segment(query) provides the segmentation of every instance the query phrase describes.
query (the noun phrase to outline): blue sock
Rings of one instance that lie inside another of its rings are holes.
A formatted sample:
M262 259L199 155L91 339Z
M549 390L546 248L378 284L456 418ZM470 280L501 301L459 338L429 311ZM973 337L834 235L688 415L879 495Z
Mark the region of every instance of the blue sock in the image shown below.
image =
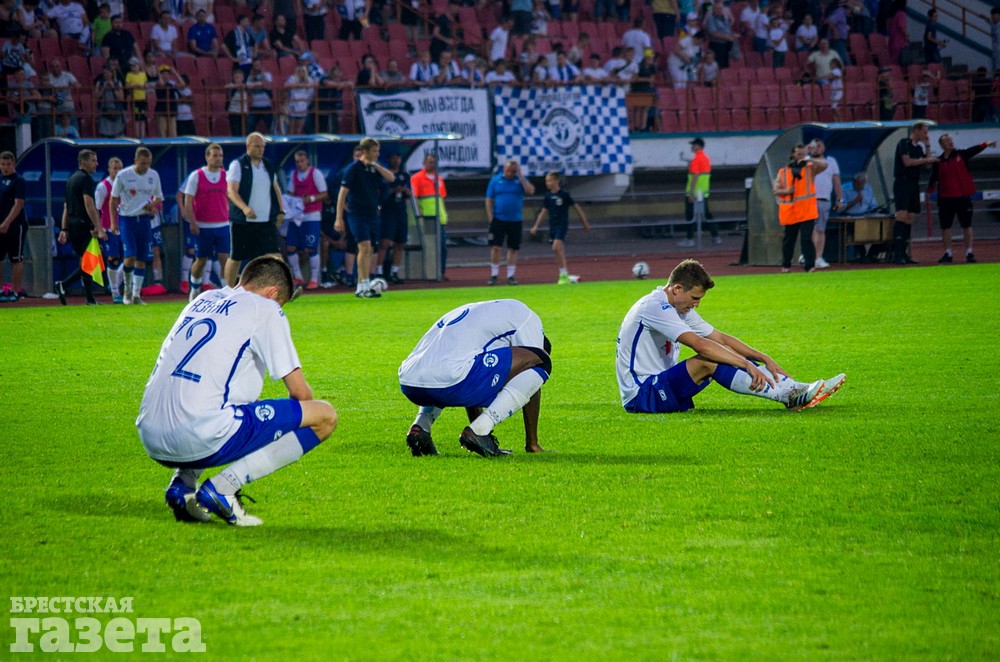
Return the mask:
M742 370L726 364L718 364L715 370L713 377L719 384L728 389L731 389L733 381L737 374Z
M314 430L309 427L296 429L296 435L301 446L304 454L312 450L321 443L321 442Z

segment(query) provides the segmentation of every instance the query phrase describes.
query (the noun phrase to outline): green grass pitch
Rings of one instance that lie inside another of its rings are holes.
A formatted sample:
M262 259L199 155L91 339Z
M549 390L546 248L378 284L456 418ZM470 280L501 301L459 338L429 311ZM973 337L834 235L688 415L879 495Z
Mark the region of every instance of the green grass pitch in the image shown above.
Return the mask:
M818 408L793 415L771 402L709 386L689 414L631 417L620 408L614 374L615 337L622 316L653 281L390 292L379 302L332 295L306 296L286 309L308 381L338 409L341 424L330 440L292 466L247 488L265 525L255 529L175 523L161 498L170 473L146 457L133 429L138 403L163 338L179 311L179 304L0 310L2 423L0 574L3 596L130 596L136 617L194 617L200 621L209 660L509 659L514 660L816 659L980 659L1000 656L1000 424L997 265L974 266L719 278L699 310L711 323L768 352L794 376L809 380L847 372L847 386ZM497 435L514 456L485 461L458 446L464 413L447 410L433 429L441 457L412 459L403 440L416 410L398 392L397 366L436 317L459 303L515 295L539 313L553 342L554 373L543 390L540 442L559 453L526 456L520 414L498 426ZM14 629L2 622L0 656L9 658ZM264 397L283 396L281 383L268 383Z

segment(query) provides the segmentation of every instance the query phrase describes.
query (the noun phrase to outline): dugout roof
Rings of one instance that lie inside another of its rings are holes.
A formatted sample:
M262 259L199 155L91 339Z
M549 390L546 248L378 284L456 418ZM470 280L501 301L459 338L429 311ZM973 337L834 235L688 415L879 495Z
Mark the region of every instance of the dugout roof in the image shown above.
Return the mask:
M887 209L892 205L892 176L895 148L899 141L907 136L914 121L895 121L891 122L814 123L795 126L778 136L765 151L757 166L750 191L748 204L749 262L756 265L779 265L781 260L781 239L783 231L778 221L777 204L772 191L773 182L779 171L788 161L791 150L797 142L808 143L815 139L822 139L826 146L826 154L835 157L839 165L842 183L848 182L855 173L864 172L879 204ZM934 127L935 121L919 120Z

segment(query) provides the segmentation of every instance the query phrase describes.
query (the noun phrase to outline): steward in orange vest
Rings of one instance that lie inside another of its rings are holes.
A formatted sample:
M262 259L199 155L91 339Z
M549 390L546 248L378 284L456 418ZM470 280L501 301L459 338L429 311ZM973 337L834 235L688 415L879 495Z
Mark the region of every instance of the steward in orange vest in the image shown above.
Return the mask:
M805 271L811 271L815 265L815 249L811 238L813 222L819 217L814 181L815 175L827 169L827 162L820 158L807 158L805 146L800 143L793 148L789 163L780 170L774 182L773 191L778 203L779 222L784 228L784 235L782 243L782 272L790 271L792 255L795 247L796 239L800 240Z

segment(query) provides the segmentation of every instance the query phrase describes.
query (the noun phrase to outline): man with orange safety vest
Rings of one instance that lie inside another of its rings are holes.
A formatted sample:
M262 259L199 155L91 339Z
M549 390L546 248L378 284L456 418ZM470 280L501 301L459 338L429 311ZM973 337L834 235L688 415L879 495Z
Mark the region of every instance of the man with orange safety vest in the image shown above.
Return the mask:
M435 155L430 152L425 155L423 162L423 169L412 175L410 179L411 190L416 202L419 214L425 217L438 217L440 225L441 280L448 280L445 276L447 253L447 246L446 225L448 219L444 201L447 196L447 192L444 180L437 174L437 160Z
M773 191L778 203L779 221L784 228L784 235L782 243L782 273L790 272L796 239L799 239L806 273L814 269L816 256L811 237L814 223L819 216L815 188L815 175L827 169L827 162L821 158L814 158L807 155L805 145L798 143L792 150L789 163L780 170L774 182Z

